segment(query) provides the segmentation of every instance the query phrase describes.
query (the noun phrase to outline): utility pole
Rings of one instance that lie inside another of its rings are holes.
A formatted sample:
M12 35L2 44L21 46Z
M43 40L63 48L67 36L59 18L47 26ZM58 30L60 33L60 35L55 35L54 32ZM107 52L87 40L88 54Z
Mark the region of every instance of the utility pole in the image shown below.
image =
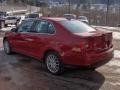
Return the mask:
M2 11L2 3L0 3L0 11Z
M31 13L31 5L29 5L29 4L31 0L26 0L27 7L28 13Z
M108 25L109 15L109 10L110 0L107 0L107 6L106 19L106 25Z
M0 0L0 6L1 12L3 10L2 6L3 0Z
M91 6L91 1L89 2L88 3L89 8L87 8L89 12L89 21L91 25L91 19L90 21L91 15L91 8L90 10Z
M69 0L69 15L71 12L71 1Z
M119 11L118 9L119 13L118 12L119 16L118 14L118 21L119 19L118 24L120 24L120 5L119 7Z

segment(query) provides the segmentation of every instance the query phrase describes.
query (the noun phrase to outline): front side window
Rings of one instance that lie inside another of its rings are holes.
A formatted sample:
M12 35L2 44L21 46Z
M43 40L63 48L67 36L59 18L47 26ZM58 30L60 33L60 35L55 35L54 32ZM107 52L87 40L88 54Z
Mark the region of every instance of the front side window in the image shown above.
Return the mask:
M87 32L96 31L96 30L88 25L77 20L63 20L65 21L60 21L60 24L66 28L68 30L73 33L82 33Z
M19 27L17 31L20 32L28 32L31 28L34 22L35 21L29 20L25 21L23 21L23 22Z

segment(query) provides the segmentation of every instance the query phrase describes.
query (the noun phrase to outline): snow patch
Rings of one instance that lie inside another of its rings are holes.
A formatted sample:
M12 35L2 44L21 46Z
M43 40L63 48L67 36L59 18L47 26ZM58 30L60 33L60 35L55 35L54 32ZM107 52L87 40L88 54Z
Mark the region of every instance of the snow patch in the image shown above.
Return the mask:
M0 38L0 40L3 40L3 38Z
M114 86L118 86L116 85L120 86L120 83L119 82L113 83L114 82L110 82L108 83Z
M120 69L118 69L113 72L116 73L120 74Z
M101 28L113 30L117 28L115 27L104 26Z
M8 27L9 28L3 28L2 31L10 31L12 29Z
M114 58L120 58L120 51L119 50L115 50L114 53Z
M120 60L113 60L108 63L106 64L109 66L116 66L120 67Z
M120 33L118 32L113 32L113 38L116 39L120 40Z

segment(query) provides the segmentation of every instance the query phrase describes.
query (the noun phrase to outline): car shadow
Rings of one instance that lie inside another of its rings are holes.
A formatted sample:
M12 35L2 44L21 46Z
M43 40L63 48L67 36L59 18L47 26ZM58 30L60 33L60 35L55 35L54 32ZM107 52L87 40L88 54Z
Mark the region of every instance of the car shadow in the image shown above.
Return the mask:
M41 85L39 84L43 83L46 85L42 87L45 87L49 90L99 90L105 81L105 77L99 72L96 70L94 71L86 70L71 68L73 69L66 69L64 73L62 75L58 76L53 75L49 73L46 69L45 65L39 61L32 58L27 57L23 55L17 54L16 53L13 55L8 55L2 54L6 57L11 58L14 60L9 60L9 64L14 68L10 68L13 69L17 68L17 71L15 71L16 75L18 73L17 83L20 83L21 81L21 80L19 81L18 77L23 77L23 81L30 85L37 87L41 87ZM19 70L21 72L22 74L19 74ZM14 74L13 77L14 79Z
M66 90L99 90L100 88L103 84L105 80L105 78L102 74L95 70L95 71L88 70L84 69L84 70L77 68L72 68L66 69L62 75L58 76L51 75L46 69L45 65L42 63L38 61L31 58L21 58L21 60L19 60L19 63L24 64L28 65L27 66L27 68L30 64L29 70L31 67L31 71L32 69L36 74L40 74L41 76L41 72L39 71L42 71L42 73L46 78L47 76L47 81L48 85L47 87L51 90L63 90L61 89Z
M60 76L53 76L47 74L47 75L51 80L49 80L53 82L49 82L50 86L50 88L49 86L50 90L56 90L57 87L58 89L59 90L63 90L61 89L65 90L63 89L68 90L99 90L100 88L103 84L105 80L105 78L102 74L97 71L81 70L76 69L72 69L72 70L65 71L65 73ZM52 79L51 78L52 76Z

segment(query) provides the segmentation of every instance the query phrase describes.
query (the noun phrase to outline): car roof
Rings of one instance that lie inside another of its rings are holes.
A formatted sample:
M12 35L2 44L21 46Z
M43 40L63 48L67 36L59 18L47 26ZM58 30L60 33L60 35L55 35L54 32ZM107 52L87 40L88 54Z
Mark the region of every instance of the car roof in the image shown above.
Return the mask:
M68 19L61 17L42 17L40 18L30 18L24 19L24 21L29 20L42 20L55 21L56 22L68 20Z
M55 21L59 21L68 20L66 18L60 17L41 17L41 19L46 20Z

